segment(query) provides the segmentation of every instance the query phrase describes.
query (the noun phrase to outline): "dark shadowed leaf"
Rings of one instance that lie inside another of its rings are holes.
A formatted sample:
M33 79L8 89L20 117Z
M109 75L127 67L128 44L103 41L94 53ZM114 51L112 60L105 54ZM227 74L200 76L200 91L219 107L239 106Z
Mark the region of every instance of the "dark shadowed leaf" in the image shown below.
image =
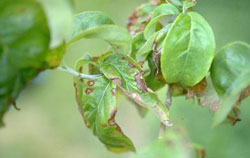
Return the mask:
M117 123L115 122L115 118L118 106L117 103L117 92L116 85L112 82L103 76L101 76L94 79L83 79L79 77L75 77L74 82L76 93L76 99L79 106L79 109L85 122L86 126L92 130L95 135L99 138L101 142L105 144L108 150L115 152L135 151L134 146L128 137L124 135ZM90 72L97 72L99 68L97 68L88 61L82 59L77 62L76 67L76 71L82 73L87 64L91 67Z

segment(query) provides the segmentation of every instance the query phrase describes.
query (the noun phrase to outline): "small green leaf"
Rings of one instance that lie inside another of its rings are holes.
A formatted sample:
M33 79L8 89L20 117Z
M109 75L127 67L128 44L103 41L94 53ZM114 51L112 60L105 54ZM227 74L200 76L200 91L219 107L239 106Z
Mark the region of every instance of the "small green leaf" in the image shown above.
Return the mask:
M117 103L117 89L115 84L107 79L103 75L94 79L83 79L79 77L75 77L74 82L75 87L76 91L76 99L79 106L80 111L87 127L91 129L96 136L100 139L100 141L106 145L107 149L113 152L118 152L135 151L134 146L131 141L128 137L124 135L117 123L115 122L115 118L118 106ZM88 61L82 59L77 62L76 67L76 71L80 73L84 70L84 67L88 64L92 65L91 67L95 67L95 72L97 68ZM90 73L92 75L93 68Z
M134 60L130 57L123 54L117 53L111 53L109 52L105 54L98 60L101 70L106 77L112 81L119 87L121 88L123 92L137 103L153 111L165 125L170 126L171 124L169 121L169 114L168 110L165 105L161 102L156 94L146 86L146 84L142 76L143 72L139 64Z
M250 47L248 44L241 42L235 42L230 44L229 44L220 50L217 54L213 62L211 69L211 77L215 88L219 96L221 97L222 101L216 114L215 115L213 125L217 125L223 121L227 116L236 104L240 104L241 100L248 96L241 97L241 93L242 93L244 89L250 86L250 74L249 70L250 64Z
M159 24L160 20L164 18L166 18L168 20L168 24L172 22L173 15L175 15L179 14L179 10L173 5L169 4L163 4L159 6L154 10L152 18L145 28L144 33L145 38L147 39L154 34L156 30L157 24Z
M164 135L160 137L155 141L148 146L144 148L140 151L134 156L131 158L183 158L204 158L205 154L204 149L199 146L195 145L191 143L183 130L179 128L169 128L162 134Z
M178 83L184 86L193 86L201 81L207 74L211 65L215 53L215 41L213 31L209 25L202 16L197 13L193 12L188 12L190 13L181 14L178 16L174 23L171 27L163 44L163 48L161 58L161 66L163 75L167 82L168 83Z
M74 21L73 30L71 35L68 40L68 44L69 46L73 43L81 39L88 38L97 38L105 40L107 42L117 51L125 53L130 53L131 47L131 38L127 30L121 27L114 25L113 26L113 21L102 13L100 12L85 12L75 16Z

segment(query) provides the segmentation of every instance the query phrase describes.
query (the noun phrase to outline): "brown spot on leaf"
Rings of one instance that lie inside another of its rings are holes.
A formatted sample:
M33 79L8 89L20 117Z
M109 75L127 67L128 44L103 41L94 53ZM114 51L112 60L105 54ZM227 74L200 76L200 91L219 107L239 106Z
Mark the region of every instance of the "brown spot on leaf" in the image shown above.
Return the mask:
M110 126L114 126L116 124L115 121L115 116L117 112L117 109L114 109L111 114L110 116L110 120L109 118L108 122Z
M147 86L145 81L144 80L142 76L142 72L140 72L135 75L135 80L137 84L137 86L141 91L145 93L146 92L148 92Z
M95 84L96 80L95 79L93 80L89 80L88 83L89 86L93 86Z
M82 73L83 71L83 67L82 65L79 69L79 73Z
M85 91L86 94L88 95L94 91L92 88L87 88Z

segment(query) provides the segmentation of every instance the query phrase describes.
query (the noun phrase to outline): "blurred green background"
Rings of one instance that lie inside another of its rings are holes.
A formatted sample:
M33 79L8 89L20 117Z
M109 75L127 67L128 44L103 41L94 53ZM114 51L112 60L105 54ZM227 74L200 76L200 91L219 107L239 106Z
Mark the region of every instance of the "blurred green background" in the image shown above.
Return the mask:
M74 97L73 81L72 76L56 70L44 72L22 93L17 101L17 106L21 108L20 113L12 108L7 114L5 118L6 127L0 130L0 158L128 158L131 153L121 154L110 154L89 129L86 128L78 110ZM187 101L183 98L175 98L171 110L171 118L176 125L183 125L186 129L188 134L193 142L200 144L206 148L207 158L249 158L250 152L250 99L245 100L241 106L241 116L243 120L234 127L226 124L213 129L210 129L212 113L208 108L198 106L197 103L191 100ZM201 13L211 25L214 30L217 42L217 49L221 48L224 44L237 40L242 40L250 43L250 0L197 0L198 4L195 10ZM145 119L140 118L135 108L124 97L122 99L117 117L117 120L125 132L134 142L138 150L152 141L157 138L159 123L156 117L152 114L147 115ZM96 10L102 11L113 18L116 23L125 27L127 18L134 8L141 3L146 2L146 0L75 0L76 14L83 11ZM69 49L64 61L68 65L73 66L75 61L86 53L93 55L98 55L106 49L106 44L98 40L86 40L78 43ZM164 100L164 89L159 93Z

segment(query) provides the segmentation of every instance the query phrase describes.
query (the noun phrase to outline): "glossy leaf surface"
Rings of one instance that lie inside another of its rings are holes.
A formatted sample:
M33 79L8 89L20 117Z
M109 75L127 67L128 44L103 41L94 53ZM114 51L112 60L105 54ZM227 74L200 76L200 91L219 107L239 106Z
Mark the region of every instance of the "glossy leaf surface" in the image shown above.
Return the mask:
M161 58L161 64L162 72L164 77L168 83L178 83L184 86L193 86L201 81L207 74L211 65L212 61L214 57L215 47L215 41L213 33L211 28L202 16L197 13L193 12L188 12L190 13L180 14L171 27L163 44L163 48Z
M99 138L101 142L105 144L108 150L115 152L136 151L132 143L128 137L124 135L117 123L115 122L115 118L118 106L117 103L117 92L116 85L103 76L101 76L94 79L83 79L75 76L76 99L79 106L80 111L87 127L91 129L95 135ZM76 65L76 71L82 73L82 72L86 65L90 63L85 60L79 60ZM99 70L93 65L91 65L91 71L95 72Z

